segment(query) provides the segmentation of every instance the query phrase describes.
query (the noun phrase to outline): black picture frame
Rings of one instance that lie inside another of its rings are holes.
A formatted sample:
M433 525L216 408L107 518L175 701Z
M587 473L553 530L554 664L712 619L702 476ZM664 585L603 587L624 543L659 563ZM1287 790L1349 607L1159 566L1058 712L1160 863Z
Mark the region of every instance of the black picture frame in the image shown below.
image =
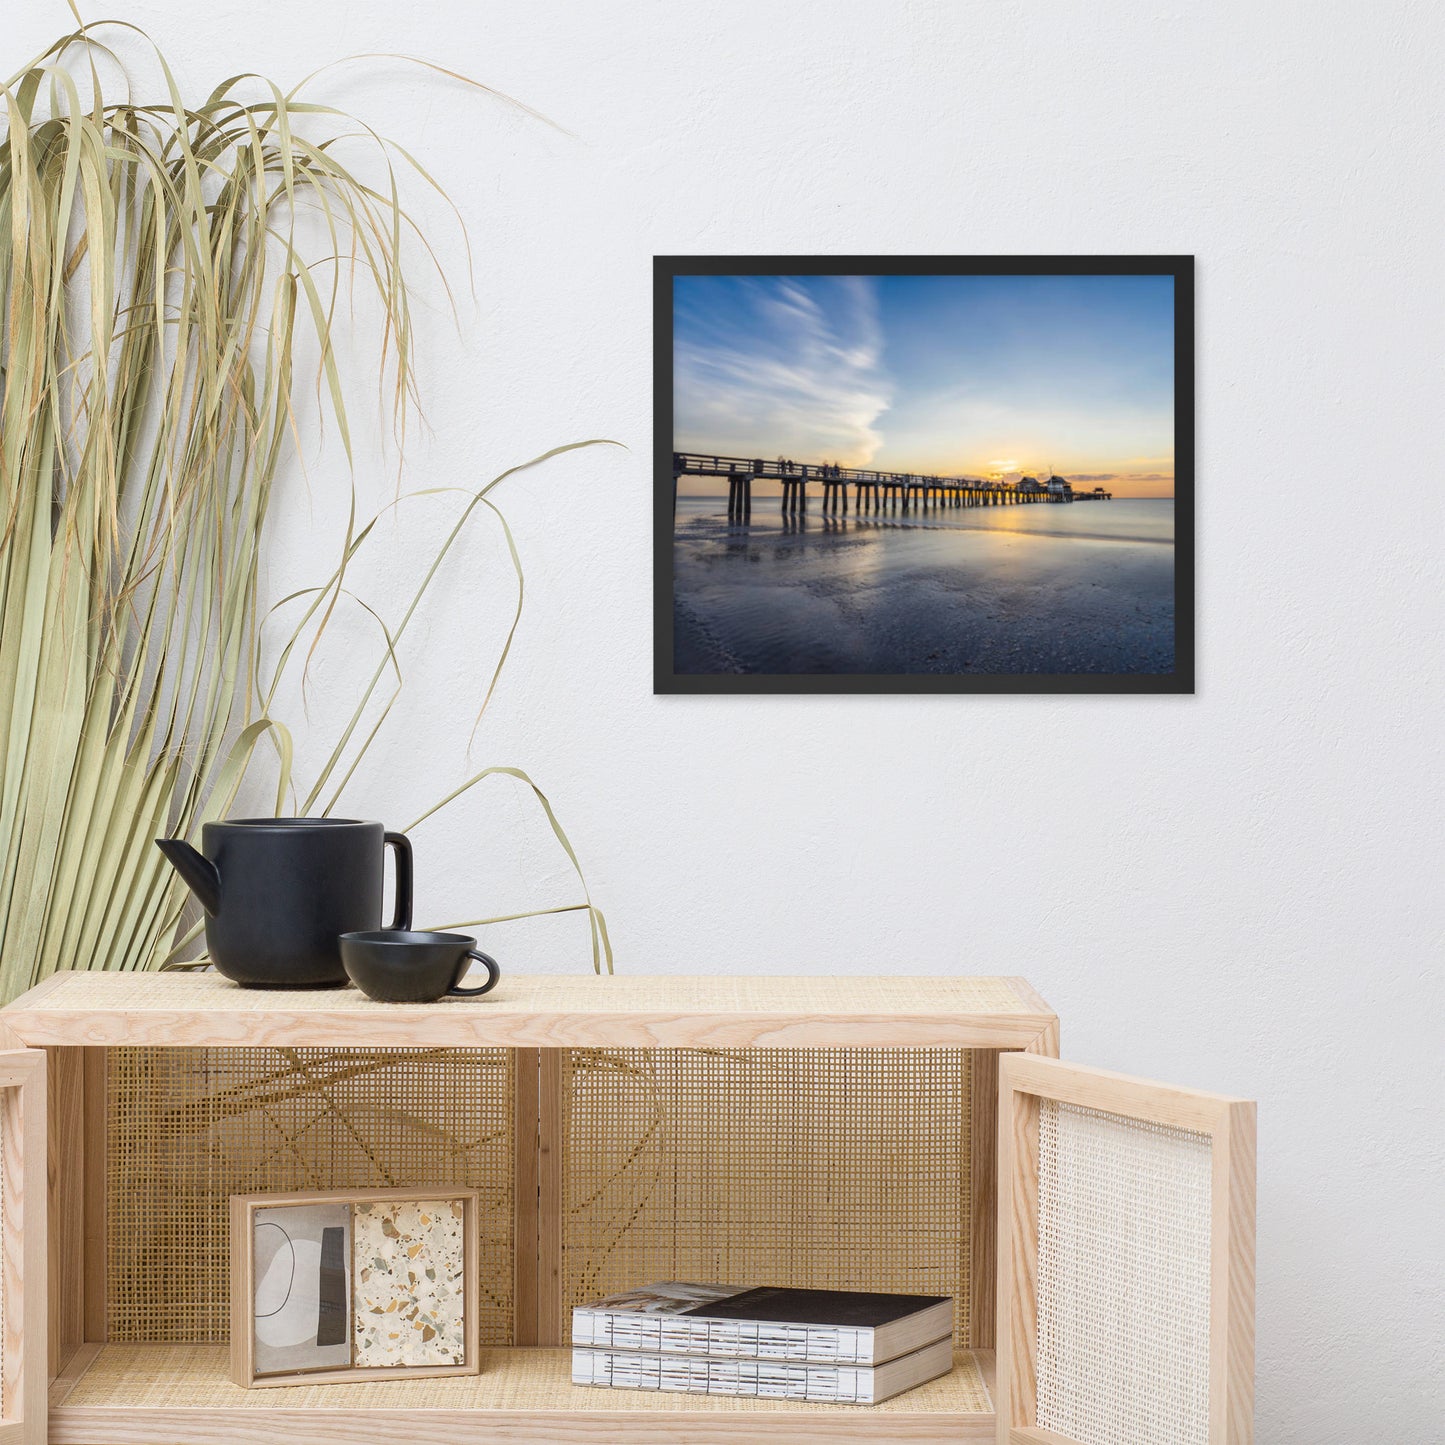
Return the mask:
M1194 483L1195 451L1194 257L1189 255L1051 256L658 256L654 258L654 692L659 695L1025 693L1192 694L1195 690L1195 615ZM1056 276L1168 276L1173 278L1175 498L1174 600L1174 670L1168 673L990 674L678 673L674 665L674 535L675 531L673 298L675 277L698 276L906 276L957 275Z

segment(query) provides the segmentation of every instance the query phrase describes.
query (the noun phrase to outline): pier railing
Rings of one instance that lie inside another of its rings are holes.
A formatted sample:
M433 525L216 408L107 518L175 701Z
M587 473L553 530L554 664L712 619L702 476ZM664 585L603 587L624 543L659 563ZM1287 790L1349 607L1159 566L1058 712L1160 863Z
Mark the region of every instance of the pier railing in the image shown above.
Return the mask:
M828 463L800 462L789 459L745 458L682 452L674 452L674 474L705 475L723 477L745 476L755 478L811 482L835 481L849 483L906 485L916 487L927 485L954 485L990 489L1007 489L1011 484L980 478L935 476L926 474L840 467Z

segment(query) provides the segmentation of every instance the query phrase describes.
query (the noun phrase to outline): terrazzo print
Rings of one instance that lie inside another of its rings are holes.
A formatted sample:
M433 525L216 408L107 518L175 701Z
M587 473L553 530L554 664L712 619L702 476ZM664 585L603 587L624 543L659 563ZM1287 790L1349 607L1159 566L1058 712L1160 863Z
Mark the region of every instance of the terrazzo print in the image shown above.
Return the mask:
M354 1251L354 1365L361 1368L465 1364L464 1203L460 1200L357 1203L353 1211Z

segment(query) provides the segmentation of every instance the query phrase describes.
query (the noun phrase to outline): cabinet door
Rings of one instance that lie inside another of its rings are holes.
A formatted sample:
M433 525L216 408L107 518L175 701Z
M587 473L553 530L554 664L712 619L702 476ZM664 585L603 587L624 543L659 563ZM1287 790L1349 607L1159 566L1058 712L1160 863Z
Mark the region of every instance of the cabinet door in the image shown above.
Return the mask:
M1031 1055L1005 1054L999 1069L998 1445L1249 1445L1253 1438L1255 1107L1251 1102L1175 1088Z
M46 1438L48 1258L46 1236L47 1196L47 1146L45 1104L45 1053L39 1050L0 1051L0 1445L44 1445Z

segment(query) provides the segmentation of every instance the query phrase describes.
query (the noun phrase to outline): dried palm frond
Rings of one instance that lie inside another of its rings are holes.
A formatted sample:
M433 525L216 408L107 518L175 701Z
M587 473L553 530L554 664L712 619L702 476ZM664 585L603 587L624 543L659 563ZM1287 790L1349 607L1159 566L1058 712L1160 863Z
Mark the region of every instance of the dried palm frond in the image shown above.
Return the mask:
M59 968L135 969L159 966L183 940L185 891L151 841L227 814L259 744L270 737L280 759L277 812L290 796L291 735L269 709L276 689L259 687L257 578L262 534L278 469L295 444L298 357L316 350L318 393L348 459L353 445L331 324L350 287L369 290L380 305L384 407L399 438L415 403L412 319L402 257L418 237L400 201L402 175L431 179L406 154L334 109L251 76L232 77L200 104L188 105L158 50L161 99L112 98L101 80L120 64L90 23L61 39L4 84L0 171L0 1002ZM335 574L315 592L306 620L321 628L345 592L345 568L366 532L344 537ZM338 130L374 141L385 182L374 184L339 160ZM348 753L349 728L317 786L353 775L379 723ZM595 968L612 961L603 922L587 900ZM320 216L323 255L307 250ZM543 798L548 818L575 865L577 860Z

